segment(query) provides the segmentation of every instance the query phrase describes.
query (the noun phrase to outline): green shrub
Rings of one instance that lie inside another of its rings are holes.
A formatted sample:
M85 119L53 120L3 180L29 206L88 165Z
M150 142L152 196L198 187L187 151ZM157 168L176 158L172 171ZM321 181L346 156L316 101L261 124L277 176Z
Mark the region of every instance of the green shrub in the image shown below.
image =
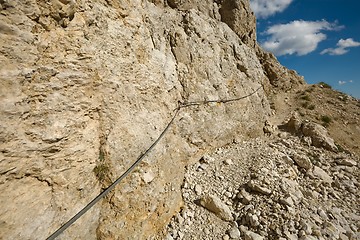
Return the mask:
M108 176L109 168L108 166L104 164L99 164L101 165L97 165L94 169L95 170L93 170L95 174L99 181L103 181Z
M313 104L309 106L308 107L309 110L314 110L315 109L315 105Z
M325 115L321 116L321 121L322 121L324 126L328 126L332 120L331 117L327 116L328 115Z
M328 84L324 82L319 82L318 84L322 86L323 88L327 88L331 89L332 87Z
M309 101L311 100L309 95L304 95L300 97L302 100Z
M309 104L308 102L304 102L300 105L304 108L308 108Z

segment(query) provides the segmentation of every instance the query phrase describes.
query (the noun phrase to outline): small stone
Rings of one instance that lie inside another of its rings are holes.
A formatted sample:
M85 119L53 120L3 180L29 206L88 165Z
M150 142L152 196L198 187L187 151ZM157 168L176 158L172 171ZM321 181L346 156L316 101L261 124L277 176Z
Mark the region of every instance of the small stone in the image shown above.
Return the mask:
M252 199L251 193L250 195L245 189L242 189L241 192L238 193L237 198L241 200L242 203L246 205L250 203Z
M199 168L202 170L206 170L208 166L207 164L203 163L204 164L200 164Z
M194 188L195 192L197 195L201 195L202 191L202 189L200 185L198 184L194 186L196 187Z
M165 240L174 240L174 239L169 233L165 236Z
M292 240L298 240L298 238L296 234L291 234L291 233L287 231L285 232L284 233L287 238L287 239Z
M311 161L310 160L307 156L303 155L296 154L292 156L293 159L299 167L304 168L306 170L307 170L311 169L312 165Z
M244 234L244 239L247 240L265 240L263 239L265 238L260 235L251 231L245 231Z
M232 193L227 191L227 192L224 193L224 194L226 197L231 198L232 197Z
M327 220L328 218L324 210L320 209L318 209L317 212L320 217L324 220Z
M225 240L229 240L230 239L229 235L224 235L222 239Z
M206 235L210 235L211 232L210 231L207 227L206 229L205 227L204 232Z
M204 163L208 163L208 164L216 161L215 160L213 157L212 157L208 155L204 155L201 159L200 161L203 161Z
M305 220L301 220L300 224L303 231L304 231L305 235L308 234L306 235L311 235L312 233L312 229L311 225L306 222Z
M323 181L329 183L331 183L333 181L331 177L322 169L316 166L315 166L313 170L313 175L318 178L319 178Z
M143 182L144 181L146 183L151 183L155 177L155 174L150 170L146 172L142 175Z
M342 233L340 233L339 238L341 240L349 240L349 237L346 235Z
M240 232L238 228L234 227L231 228L227 231L229 232L227 232L231 239L239 239L240 237Z
M181 225L184 223L184 218L179 214L177 214L176 217L177 222Z
M253 210L254 208L255 207L251 204L249 204L244 207L244 211L246 212L250 210Z
M290 196L285 198L280 199L280 203L284 205L286 205L292 207L294 204L293 200Z
M338 165L342 165L352 167L352 166L356 166L357 164L357 162L356 161L344 158L345 159L337 159L336 162Z
M259 225L259 220L257 215L251 215L253 214L249 215L251 214L248 215L250 225L253 227L255 227Z
M319 238L309 235L304 235L306 236L302 236L299 240L316 240Z
M200 204L207 209L212 212L216 215L223 220L228 221L232 221L233 219L232 214L228 206L224 203L217 197L215 196L207 195L200 199Z
M265 195L269 195L273 192L271 190L264 187L262 187L256 184L252 181L250 181L249 183L248 181L247 187L248 185L249 189L255 192L257 192Z
M287 155L283 155L282 158L283 161L288 164L291 165L294 163L292 159Z
M233 163L234 162L230 159L226 159L224 162L225 165L232 165Z

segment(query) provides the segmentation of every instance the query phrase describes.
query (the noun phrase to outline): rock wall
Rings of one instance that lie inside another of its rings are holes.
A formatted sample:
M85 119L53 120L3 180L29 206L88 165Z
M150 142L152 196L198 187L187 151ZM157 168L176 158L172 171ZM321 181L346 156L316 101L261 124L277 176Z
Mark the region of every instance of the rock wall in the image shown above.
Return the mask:
M172 117L179 102L239 97L250 93L262 86L271 86L257 54L260 50L253 47L255 36L255 21L247 0L228 1L124 0L45 0L0 0L0 31L0 109L1 113L0 132L0 239L32 239L45 238L64 223L127 169L136 158L151 145ZM144 239L156 235L182 205L180 187L183 181L184 168L208 150L229 143L235 139L261 135L263 124L271 112L266 94L262 88L249 98L226 104L211 104L182 109L170 131L144 162L111 193L61 235L65 239Z

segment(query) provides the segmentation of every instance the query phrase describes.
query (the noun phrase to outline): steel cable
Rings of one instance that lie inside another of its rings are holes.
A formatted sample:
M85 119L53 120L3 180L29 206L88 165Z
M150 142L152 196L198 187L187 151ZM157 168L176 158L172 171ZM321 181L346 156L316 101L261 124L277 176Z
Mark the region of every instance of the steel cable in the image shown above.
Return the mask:
M180 103L178 107L175 110L175 112L171 120L167 125L165 129L163 130L159 136L146 151L142 154L140 156L127 170L108 187L90 202L82 209L75 215L52 234L46 240L53 240L57 237L84 214L91 208L107 194L129 174L143 159L158 143L163 137L173 123L180 110L187 107L201 105L209 103L227 103L240 100L249 97L257 92L261 87L261 86L251 93L245 96L231 99L210 100L193 102Z

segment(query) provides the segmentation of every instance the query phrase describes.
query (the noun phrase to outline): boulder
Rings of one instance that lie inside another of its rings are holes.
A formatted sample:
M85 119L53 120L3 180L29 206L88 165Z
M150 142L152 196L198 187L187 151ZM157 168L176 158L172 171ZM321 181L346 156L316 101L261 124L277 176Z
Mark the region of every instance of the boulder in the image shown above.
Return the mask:
M338 149L335 144L333 139L329 136L327 131L326 128L318 124L314 123L304 123L302 126L301 130L304 136L306 136L310 137L312 141L312 145L316 147L321 147L331 151L337 151Z

